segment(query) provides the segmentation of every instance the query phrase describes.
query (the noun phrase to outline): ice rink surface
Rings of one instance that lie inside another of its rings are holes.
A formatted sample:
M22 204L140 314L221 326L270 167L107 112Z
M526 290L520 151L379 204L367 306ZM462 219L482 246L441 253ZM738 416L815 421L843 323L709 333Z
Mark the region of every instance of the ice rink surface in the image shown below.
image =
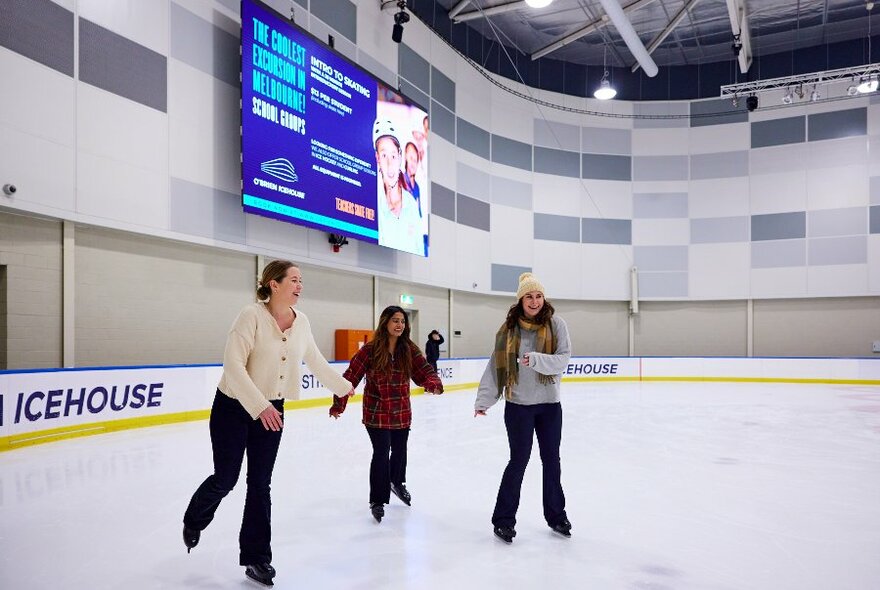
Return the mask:
M871 590L880 588L880 387L784 384L618 383L563 385L563 484L574 535L569 540L553 534L542 519L539 457L536 444L526 477L514 544L507 546L492 536L490 517L507 454L502 401L484 419L472 417L473 390L414 398L414 425L410 436L408 482L414 503L409 509L393 497L381 525L372 520L367 503L370 444L360 420L361 404L352 405L338 422L328 418L326 408L289 411L273 482L273 547L277 589L397 589L786 590ZM66 440L0 454L0 589L74 590L177 588L191 589L256 588L238 564L237 538L244 498L244 473L189 556L181 540L181 516L192 492L212 469L207 421Z

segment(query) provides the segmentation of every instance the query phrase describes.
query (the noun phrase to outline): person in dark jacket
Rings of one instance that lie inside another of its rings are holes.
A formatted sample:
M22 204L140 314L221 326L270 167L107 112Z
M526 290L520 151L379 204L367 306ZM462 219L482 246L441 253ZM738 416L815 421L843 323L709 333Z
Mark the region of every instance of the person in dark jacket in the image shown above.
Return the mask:
M439 377L410 338L409 318L403 309L397 306L389 306L381 313L379 322L372 339L355 354L343 376L354 388L366 377L363 400L363 422L370 437L373 449L370 471L370 510L376 521L380 523L384 515L384 505L389 503L392 491L406 505L411 505L411 495L406 487L407 444L412 418L410 395L410 379L423 388L428 394L443 393L443 386ZM336 418L344 411L348 397L334 395L334 402L329 415Z
M437 362L440 356L440 347L445 341L442 335L437 330L433 330L429 333L425 348L425 354L428 362L434 369L437 373Z

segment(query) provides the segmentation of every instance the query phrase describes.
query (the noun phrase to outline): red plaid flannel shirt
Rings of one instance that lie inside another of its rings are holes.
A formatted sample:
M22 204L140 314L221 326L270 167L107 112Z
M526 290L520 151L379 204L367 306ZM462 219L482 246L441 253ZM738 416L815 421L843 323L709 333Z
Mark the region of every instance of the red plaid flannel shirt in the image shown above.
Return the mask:
M390 371L375 371L370 367L373 343L367 343L353 357L348 368L343 375L355 388L366 375L363 402L363 424L368 427L390 429L399 429L410 428L412 416L410 397L410 379L399 367L399 362L393 363ZM440 378L415 345L412 351L412 380L418 385L435 392L443 392L443 387Z

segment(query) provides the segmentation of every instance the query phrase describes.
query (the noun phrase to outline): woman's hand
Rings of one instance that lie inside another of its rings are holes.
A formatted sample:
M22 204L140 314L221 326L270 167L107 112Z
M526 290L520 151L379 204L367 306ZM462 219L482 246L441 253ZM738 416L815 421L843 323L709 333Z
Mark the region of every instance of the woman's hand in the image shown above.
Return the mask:
M352 397L356 394L355 393L354 387L351 387L347 393L346 392L345 397Z
M266 430L276 431L280 431L283 426L282 418L280 412L271 404L260 413L258 417Z
M486 411L484 410L475 410L474 415L474 417L481 416L486 416Z
M525 353L519 361L523 366L529 366L529 354L531 353Z

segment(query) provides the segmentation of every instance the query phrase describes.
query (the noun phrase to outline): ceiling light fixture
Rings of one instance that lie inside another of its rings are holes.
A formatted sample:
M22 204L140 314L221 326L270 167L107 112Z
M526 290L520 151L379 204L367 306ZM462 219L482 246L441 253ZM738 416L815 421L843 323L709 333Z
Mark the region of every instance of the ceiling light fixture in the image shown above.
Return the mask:
M791 87L789 87L786 92L782 98L782 103L788 105L793 103L793 91Z
M601 100L608 100L614 98L617 92L611 85L607 78L608 72L606 71L600 83L600 86L594 92L594 98Z
M877 77L870 77L861 79L860 83L856 88L857 92L862 94L871 93L877 91L879 85Z
M813 102L817 102L821 97L821 95L817 87L817 86L814 85L813 89L810 94L810 101Z
M527 5L533 8L543 8L549 5L553 0L525 0Z

